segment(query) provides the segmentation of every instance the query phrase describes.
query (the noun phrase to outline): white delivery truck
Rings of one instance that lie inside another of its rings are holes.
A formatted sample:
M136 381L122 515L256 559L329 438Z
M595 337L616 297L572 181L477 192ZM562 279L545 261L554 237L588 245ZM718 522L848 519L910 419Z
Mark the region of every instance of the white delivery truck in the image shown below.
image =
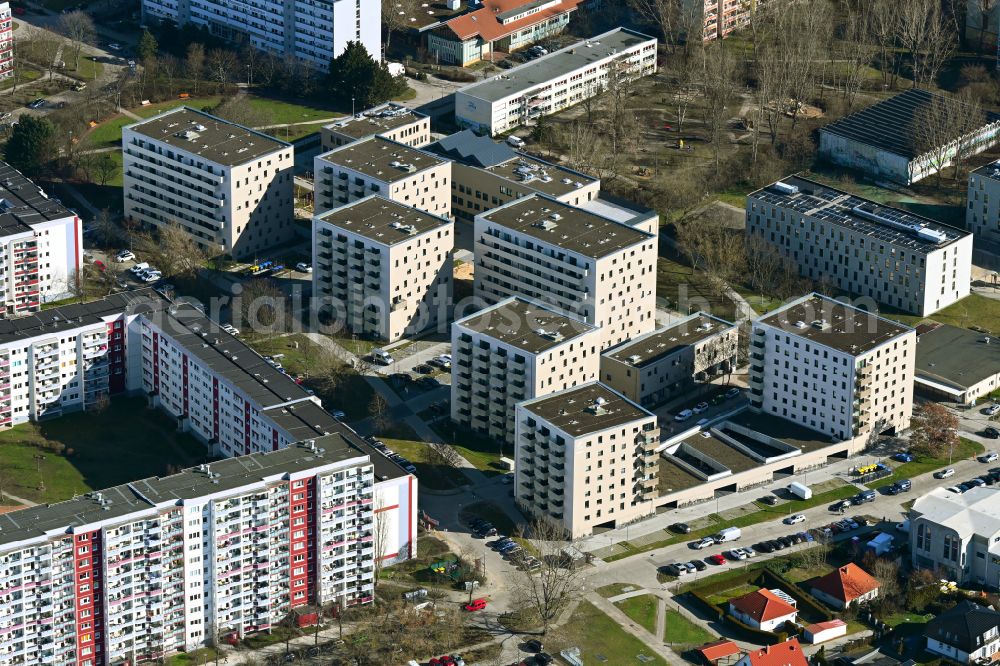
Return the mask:
M812 490L807 486L797 482L792 482L787 487L787 489L790 493L803 500L809 500L812 496Z
M729 527L721 530L718 534L713 537L716 543L730 542L735 541L741 537L741 530L736 527Z

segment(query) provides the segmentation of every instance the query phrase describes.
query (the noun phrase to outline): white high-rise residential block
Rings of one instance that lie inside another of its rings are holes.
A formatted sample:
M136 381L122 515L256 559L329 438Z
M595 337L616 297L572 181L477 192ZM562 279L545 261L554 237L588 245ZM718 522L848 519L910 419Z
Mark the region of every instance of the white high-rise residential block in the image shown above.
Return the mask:
M376 61L382 59L381 27L381 3L370 0L262 0L258 2L228 2L224 0L142 0L143 20L166 20L181 26L189 24L207 28L212 35L231 41L247 41L258 50L297 59L321 70L327 70L332 59L342 53L349 42L361 42Z
M654 329L657 247L656 236L641 229L611 220L589 211L568 205L548 196L532 195L508 203L476 216L474 229L475 253L474 289L476 297L488 303L495 303L510 296L521 296L544 303L601 329L603 349Z
M451 417L458 424L501 441L512 442L514 434L514 408L517 403L597 379L601 333L596 327L537 303L518 298L509 298L453 323L451 331L452 346Z
M1000 160L983 166L969 173L966 219L966 226L974 235L977 245L982 241L983 249L992 248L1000 248Z
M454 223L447 218L439 217L380 196L371 196L315 216L313 220L313 296L323 300L319 307L328 308L354 333L387 341L418 333L450 318L453 267Z
M400 104L390 102L364 111L355 115L338 120L321 128L321 143L323 152L351 143L374 136L380 136L411 147L423 147L431 142L430 117Z
M597 527L618 527L654 513L653 501L657 485L657 457L655 449L659 442L657 417L599 382L592 382L519 404L516 409L516 450L515 499L527 514L544 516L559 522L572 539L588 535Z
M9 2L0 2L0 79L12 77L14 73L14 59L13 50L14 46L13 33L13 24Z
M190 650L222 640L271 630L295 608L366 603L374 596L374 562L378 525L376 478L370 457L341 443L338 434L309 440L279 451L219 461L160 478L147 478L53 504L32 507L0 516L0 626L7 628L0 644L0 661L11 666L111 664L157 660L180 650Z
M291 145L250 129L187 107L182 107L123 127L123 184L125 217L148 227L160 229L174 224L206 250L239 258L252 258L294 238L293 185L293 149Z
M876 203L797 176L791 176L748 195L746 202L746 236L775 249L781 256L795 264L802 276L910 313L925 316L944 308L969 295L972 257L972 234L905 211Z
M867 433L900 432L910 425L917 343L916 330L838 301L814 293L792 302L754 321L750 343L749 385L751 406L761 411L797 423L841 441L846 441Z

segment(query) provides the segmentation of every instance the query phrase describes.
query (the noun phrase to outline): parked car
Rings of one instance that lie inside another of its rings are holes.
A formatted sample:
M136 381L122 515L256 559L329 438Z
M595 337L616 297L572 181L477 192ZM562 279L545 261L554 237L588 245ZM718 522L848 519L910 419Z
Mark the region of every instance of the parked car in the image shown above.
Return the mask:
M123 48L117 43L112 42L107 44L107 48L114 51L119 51Z
M937 479L945 479L949 478L955 474L955 470L952 468L946 468L941 470L934 472L933 476Z
M766 541L756 544L755 549L765 553L770 553L774 552L774 548L770 544L770 543Z
M542 642L536 639L531 639L526 642L525 647L526 651L533 653L543 652L544 648Z
M739 548L735 548L728 551L728 554L731 559L738 560L744 560L748 559L746 554Z
M984 429L981 433L984 437L992 439L996 439L1000 438L1000 431L995 427L989 426Z
M519 149L525 146L524 140L516 136L512 135L507 138L507 142L511 147Z
M992 416L997 415L1000 411L1000 403L995 403L986 407L981 410L982 413L988 416Z
M699 402L693 409L694 414L699 414L703 412L709 408L709 404L706 402Z
M674 416L674 420L678 422L682 422L687 420L693 416L694 412L690 409L685 409L680 412Z
M709 557L709 560L713 563L717 565L724 565L727 561L723 554L716 554Z
M742 390L739 388L734 387L727 390L724 395L726 399L731 399L737 397L741 394Z
M859 492L853 499L853 504L858 505L870 502L874 502L878 494L873 490L868 490Z
M675 523L670 526L671 530L680 534L687 534L691 532L691 527L685 523Z
M39 98L26 105L31 109L38 109L45 105L45 98Z
M707 537L695 542L692 542L691 547L695 549L703 549L715 545L714 539Z
M133 252L129 250L120 250L115 256L115 261L119 263L135 259L135 256Z
M700 560L691 560L688 564L694 567L696 571L703 571L707 569L707 566L704 561Z
M803 514L794 514L783 519L783 523L791 525L803 522L807 519Z
M761 498L760 501L769 506L774 506L778 504L779 500L776 496L772 495L768 495Z
M473 602L468 603L463 606L464 610L471 612L479 611L485 609L487 605L486 599L481 598L471 601Z
M311 265L305 262L298 262L295 267L297 271L307 273L311 273L313 269Z
M907 452L900 452L893 455L892 458L897 461L905 463L912 462L914 459L913 455Z
M221 328L232 335L236 336L240 335L240 331L236 327L232 325L227 323L222 325Z
M755 549L749 546L745 546L740 549L747 555L747 557L751 558L755 557L757 553L756 553Z
M977 457L977 461L984 463L989 463L996 462L1000 457L995 451L989 451L982 454Z
M899 479L887 488L887 492L894 495L900 493L909 491L912 487L912 482L908 479Z
M679 577L682 573L680 568L678 564L674 563L670 563L662 567L663 572L667 574L672 576ZM683 572L686 573L686 567Z

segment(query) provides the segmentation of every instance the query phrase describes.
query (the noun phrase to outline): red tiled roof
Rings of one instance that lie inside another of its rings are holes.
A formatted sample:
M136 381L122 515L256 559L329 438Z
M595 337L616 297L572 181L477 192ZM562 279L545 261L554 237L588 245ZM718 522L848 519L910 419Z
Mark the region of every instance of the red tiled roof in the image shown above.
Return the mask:
M527 27L540 23L575 9L584 0L563 0L557 5L549 7L521 19L505 24L496 19L496 14L513 10L528 4L532 0L483 0L483 6L479 9L456 17L446 22L446 26L461 40L467 40L478 35L485 41L495 41Z
M797 609L767 589L760 589L740 597L730 599L729 603L736 609L755 620L759 623L796 613Z
M769 646L747 653L747 657L751 666L808 666L808 662L804 656L801 647L797 638L793 638L783 643Z
M812 584L813 588L817 589L838 600L848 603L880 587L878 581L860 567L853 563L849 563L832 571L818 579Z
M705 644L698 650L707 661L713 662L726 657L739 653L740 649L738 645L731 640L721 640Z
M805 628L805 631L811 634L815 634L827 630L846 626L846 622L840 619L833 619L833 620L811 624Z

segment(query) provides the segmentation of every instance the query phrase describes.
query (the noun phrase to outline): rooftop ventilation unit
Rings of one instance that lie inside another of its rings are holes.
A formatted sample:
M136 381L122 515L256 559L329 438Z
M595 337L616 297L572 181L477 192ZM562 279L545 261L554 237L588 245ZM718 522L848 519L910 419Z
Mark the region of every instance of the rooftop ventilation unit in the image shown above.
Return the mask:
M920 240L936 244L947 241L947 235L940 231L930 228L924 224L899 220L880 214L875 209L867 208L862 204L852 208L851 212L867 220L888 226L895 229L913 234Z
M798 186L788 184L781 181L778 181L772 184L771 189L772 189L782 194L789 195L796 194L800 191Z

